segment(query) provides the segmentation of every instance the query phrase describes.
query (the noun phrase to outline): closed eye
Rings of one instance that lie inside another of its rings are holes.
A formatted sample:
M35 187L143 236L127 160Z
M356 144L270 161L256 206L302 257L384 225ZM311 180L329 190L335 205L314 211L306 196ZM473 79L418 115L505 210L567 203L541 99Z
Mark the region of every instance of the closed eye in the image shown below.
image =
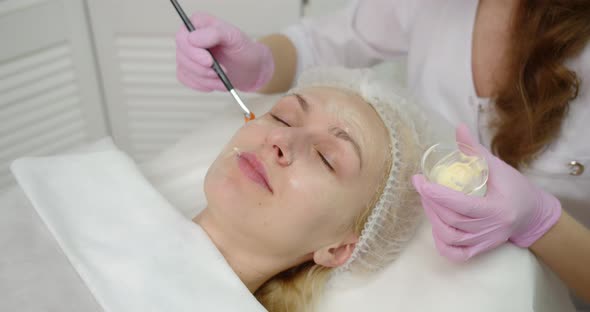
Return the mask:
M273 114L270 114L271 117L277 121L283 124L288 127L290 127L292 126L280 118Z
M321 152L317 151L318 154L322 161L331 171L335 171L331 164L330 164Z
M317 153L321 160L327 168L331 171L335 172L335 171L334 167L330 164L323 154L319 151L317 151ZM270 115L274 120L283 124L288 127L291 127L291 125L282 119L277 116L273 114L270 114Z

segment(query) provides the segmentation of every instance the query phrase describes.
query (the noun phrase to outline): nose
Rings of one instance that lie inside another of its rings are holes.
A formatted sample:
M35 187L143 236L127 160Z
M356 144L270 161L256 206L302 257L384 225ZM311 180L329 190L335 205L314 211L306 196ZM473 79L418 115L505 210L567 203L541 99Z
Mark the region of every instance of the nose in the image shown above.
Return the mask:
M293 164L298 153L297 151L304 140L301 137L303 134L295 128L289 128L283 127L274 129L268 134L266 142L268 146L272 148L273 157L278 164L285 167Z
M274 145L272 146L276 161L282 166L287 166L291 165L292 161L290 154L287 154L283 152L283 150L287 151L284 147L282 148L278 145Z

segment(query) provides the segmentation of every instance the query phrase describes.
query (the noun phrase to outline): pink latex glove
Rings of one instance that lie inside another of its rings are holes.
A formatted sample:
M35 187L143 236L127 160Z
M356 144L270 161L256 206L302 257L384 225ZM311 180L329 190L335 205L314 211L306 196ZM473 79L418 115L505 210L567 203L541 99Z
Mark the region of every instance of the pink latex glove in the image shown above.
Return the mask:
M423 175L416 175L412 178L414 186L419 193L425 213L432 225L432 231L436 247L441 255L456 261L464 261L478 254L489 250L509 241L520 247L528 247L548 231L559 219L561 212L560 202L553 196L541 190L530 182L518 171L493 155L473 138L465 125L460 125L456 131L456 141L473 147L484 155L489 167L489 174L486 197L471 196L427 181Z
M196 30L190 34L184 25L176 34L176 47L177 75L178 80L188 87L201 91L227 90L211 67L213 63L213 59L207 49L211 51L226 73L236 89L247 92L256 91L266 84L272 77L274 70L274 62L271 51L267 46L253 41L237 28L215 17L202 13L196 13L190 18Z

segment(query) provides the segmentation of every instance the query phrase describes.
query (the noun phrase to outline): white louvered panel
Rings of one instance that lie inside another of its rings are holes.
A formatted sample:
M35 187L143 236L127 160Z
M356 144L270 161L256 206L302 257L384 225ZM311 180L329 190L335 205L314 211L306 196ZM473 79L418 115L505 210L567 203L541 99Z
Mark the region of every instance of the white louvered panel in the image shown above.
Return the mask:
M87 16L85 12L85 0L0 0L0 191L13 183L8 167L13 160L20 157L57 154L108 135L97 76Z
M140 161L148 159L192 130L196 124L209 118L217 113L226 110L228 105L227 95L222 93L201 95L179 84L176 79L176 68L173 38L153 36L147 37L136 37L122 36L116 39L124 97L126 102L127 114L126 132L131 143L131 151L135 158Z
M177 82L175 58L175 33L183 24L169 1L117 0L87 1L95 36L99 62L104 79L104 86L114 138L117 144L139 160L146 159L173 143L192 130L196 124L224 112L241 114L240 110L227 93L204 94L188 89ZM211 13L235 24L246 33L254 37L278 31L298 20L301 12L301 0L259 0L255 3L241 0L179 0L188 14L198 11ZM137 14L137 8L141 8L141 14ZM259 23L263 18L266 23Z
M143 111L136 111L130 110L130 116L132 120L139 120L154 121L161 120L165 122L180 122L197 120L201 120L205 118L210 117L210 114L205 113L198 111L182 112L184 111L169 111L171 110L161 112Z
M188 101L191 97L194 102L196 92L190 90L185 87L177 85L177 81L169 84L161 82L155 82L151 83L125 83L125 93L128 97L129 101L136 100L132 97L142 97L148 99L154 97L167 97L178 98L183 97L181 98ZM150 73L144 73L145 76L154 75Z
M70 48L62 43L56 46L51 48L47 48L43 53L34 54L24 58L16 59L9 63L1 65L3 66L0 69L0 75L3 76L17 73L20 71L33 67L41 65L49 61L53 61L57 59L62 59L70 53Z
M8 165L15 158L25 155L29 156L44 155L38 153L38 150L46 145L50 145L61 136L66 137L80 137L82 140L87 139L87 133L81 130L85 126L79 117L79 113L73 112L67 112L21 131L15 133L2 138L0 144L10 146L9 150L0 151L0 163ZM83 143L84 141L77 140L76 143ZM75 146L70 146L63 150L64 151Z
M84 126L81 120L81 112L76 109L68 110L65 105L54 110L52 108L26 115L27 119L30 117L30 121L20 117L18 117L6 123L7 127L2 126L1 131L8 129L7 135L0 137L0 146L11 146L11 149L4 150L0 151L0 160L5 153L12 151L19 151L18 146L30 144L32 142L39 140L44 136L64 128L72 128L72 133L87 135L83 128Z
M178 133L174 131L160 132L151 132L144 131L143 133L132 135L132 139L137 142L153 142L151 141L160 142L169 142L169 140L174 140L178 135L182 135L186 131L181 129Z
M12 145L10 150L4 150L0 151L0 161L2 164L7 165L14 159L14 155L25 155L30 156L45 155L41 153L48 150L53 151L54 143L58 141L65 141L75 143L81 143L86 138L86 134L77 130L84 126L81 121L68 120L68 118L57 118L55 121L55 127L36 136L29 140L21 141L16 144ZM78 145L73 145L71 146L65 146L64 152L65 151ZM61 123L61 121L68 122L65 124Z
M133 148L136 158L141 161L146 160L152 157L164 148L173 144L185 135L189 133L202 118L193 118L193 120L186 118L183 120L164 120L160 118L151 119L149 118L143 118L142 121L134 121L130 117L129 133L133 143ZM151 147L146 149L145 146Z
M198 97L199 102L195 101L194 92L190 92L193 94L188 94L185 96L181 96L175 95L175 97L167 97L164 102L162 98L152 97L145 97L137 96L132 98L127 101L128 107L133 110L141 111L160 112L166 112L172 110L180 112L190 112L194 110L196 103L214 101L220 98L217 96L210 96L202 95Z
M160 83L167 84L171 84L175 82L175 79L168 77L170 76L164 77L153 77L148 76L148 77L145 76L140 74L134 75L130 74L122 78L124 83L135 84L145 83L146 84L156 84Z
M0 83L0 92L7 92L12 89L24 85L30 85L44 79L50 80L55 84L54 75L66 71L71 68L73 64L70 59L61 59L32 70L23 72L12 76L10 80L6 80ZM69 71L66 76L61 79L66 79L66 82L71 81L74 77ZM43 84L47 86L47 83Z
M11 114L15 115L20 114L25 114L36 110L48 103L52 103L59 100L70 97L77 96L78 92L76 85L70 83L47 91L36 95L32 97L19 101L18 105L6 105L3 109L6 114Z
M40 51L32 58L38 62L34 62L28 59L15 61L16 65L11 62L0 65L0 75L3 79L0 82L0 106L14 105L33 95L49 92L65 85L73 85L76 77L72 61L66 45L64 44L58 47ZM62 50L62 54L54 54L56 49Z
M16 105L19 101L24 100L29 96L51 91L52 89L60 87L67 84L74 84L75 73L71 71L64 71L51 76L46 77L37 81L31 82L27 82L20 86L11 90L7 91L0 95L0 105L7 106L12 104Z
M193 128L194 122L190 120L178 120L171 122L167 120L158 119L158 120L131 121L129 128L136 133L150 131L150 130L157 131L173 131L182 132L183 130Z
M76 74L69 47L65 42L12 59L0 62L0 189L9 186L13 181L8 169L11 162L18 157L44 155L69 149L88 140L88 135L81 107L81 100L76 82Z

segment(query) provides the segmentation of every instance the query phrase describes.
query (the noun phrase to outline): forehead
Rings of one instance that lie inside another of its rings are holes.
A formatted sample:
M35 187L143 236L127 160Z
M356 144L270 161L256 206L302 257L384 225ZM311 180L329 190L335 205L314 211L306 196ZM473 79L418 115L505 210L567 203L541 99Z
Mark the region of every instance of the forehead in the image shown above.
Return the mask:
M306 99L310 104L310 110L348 126L350 126L361 135L363 134L363 129L365 125L376 122L381 122L379 117L370 105L359 96L347 90L330 87L312 87L299 90L297 93Z
M361 97L348 90L332 87L310 87L302 89L297 93L304 95L311 98L316 101L319 106L328 110L337 108L340 110L344 109L351 110L365 110L371 106L364 101Z

